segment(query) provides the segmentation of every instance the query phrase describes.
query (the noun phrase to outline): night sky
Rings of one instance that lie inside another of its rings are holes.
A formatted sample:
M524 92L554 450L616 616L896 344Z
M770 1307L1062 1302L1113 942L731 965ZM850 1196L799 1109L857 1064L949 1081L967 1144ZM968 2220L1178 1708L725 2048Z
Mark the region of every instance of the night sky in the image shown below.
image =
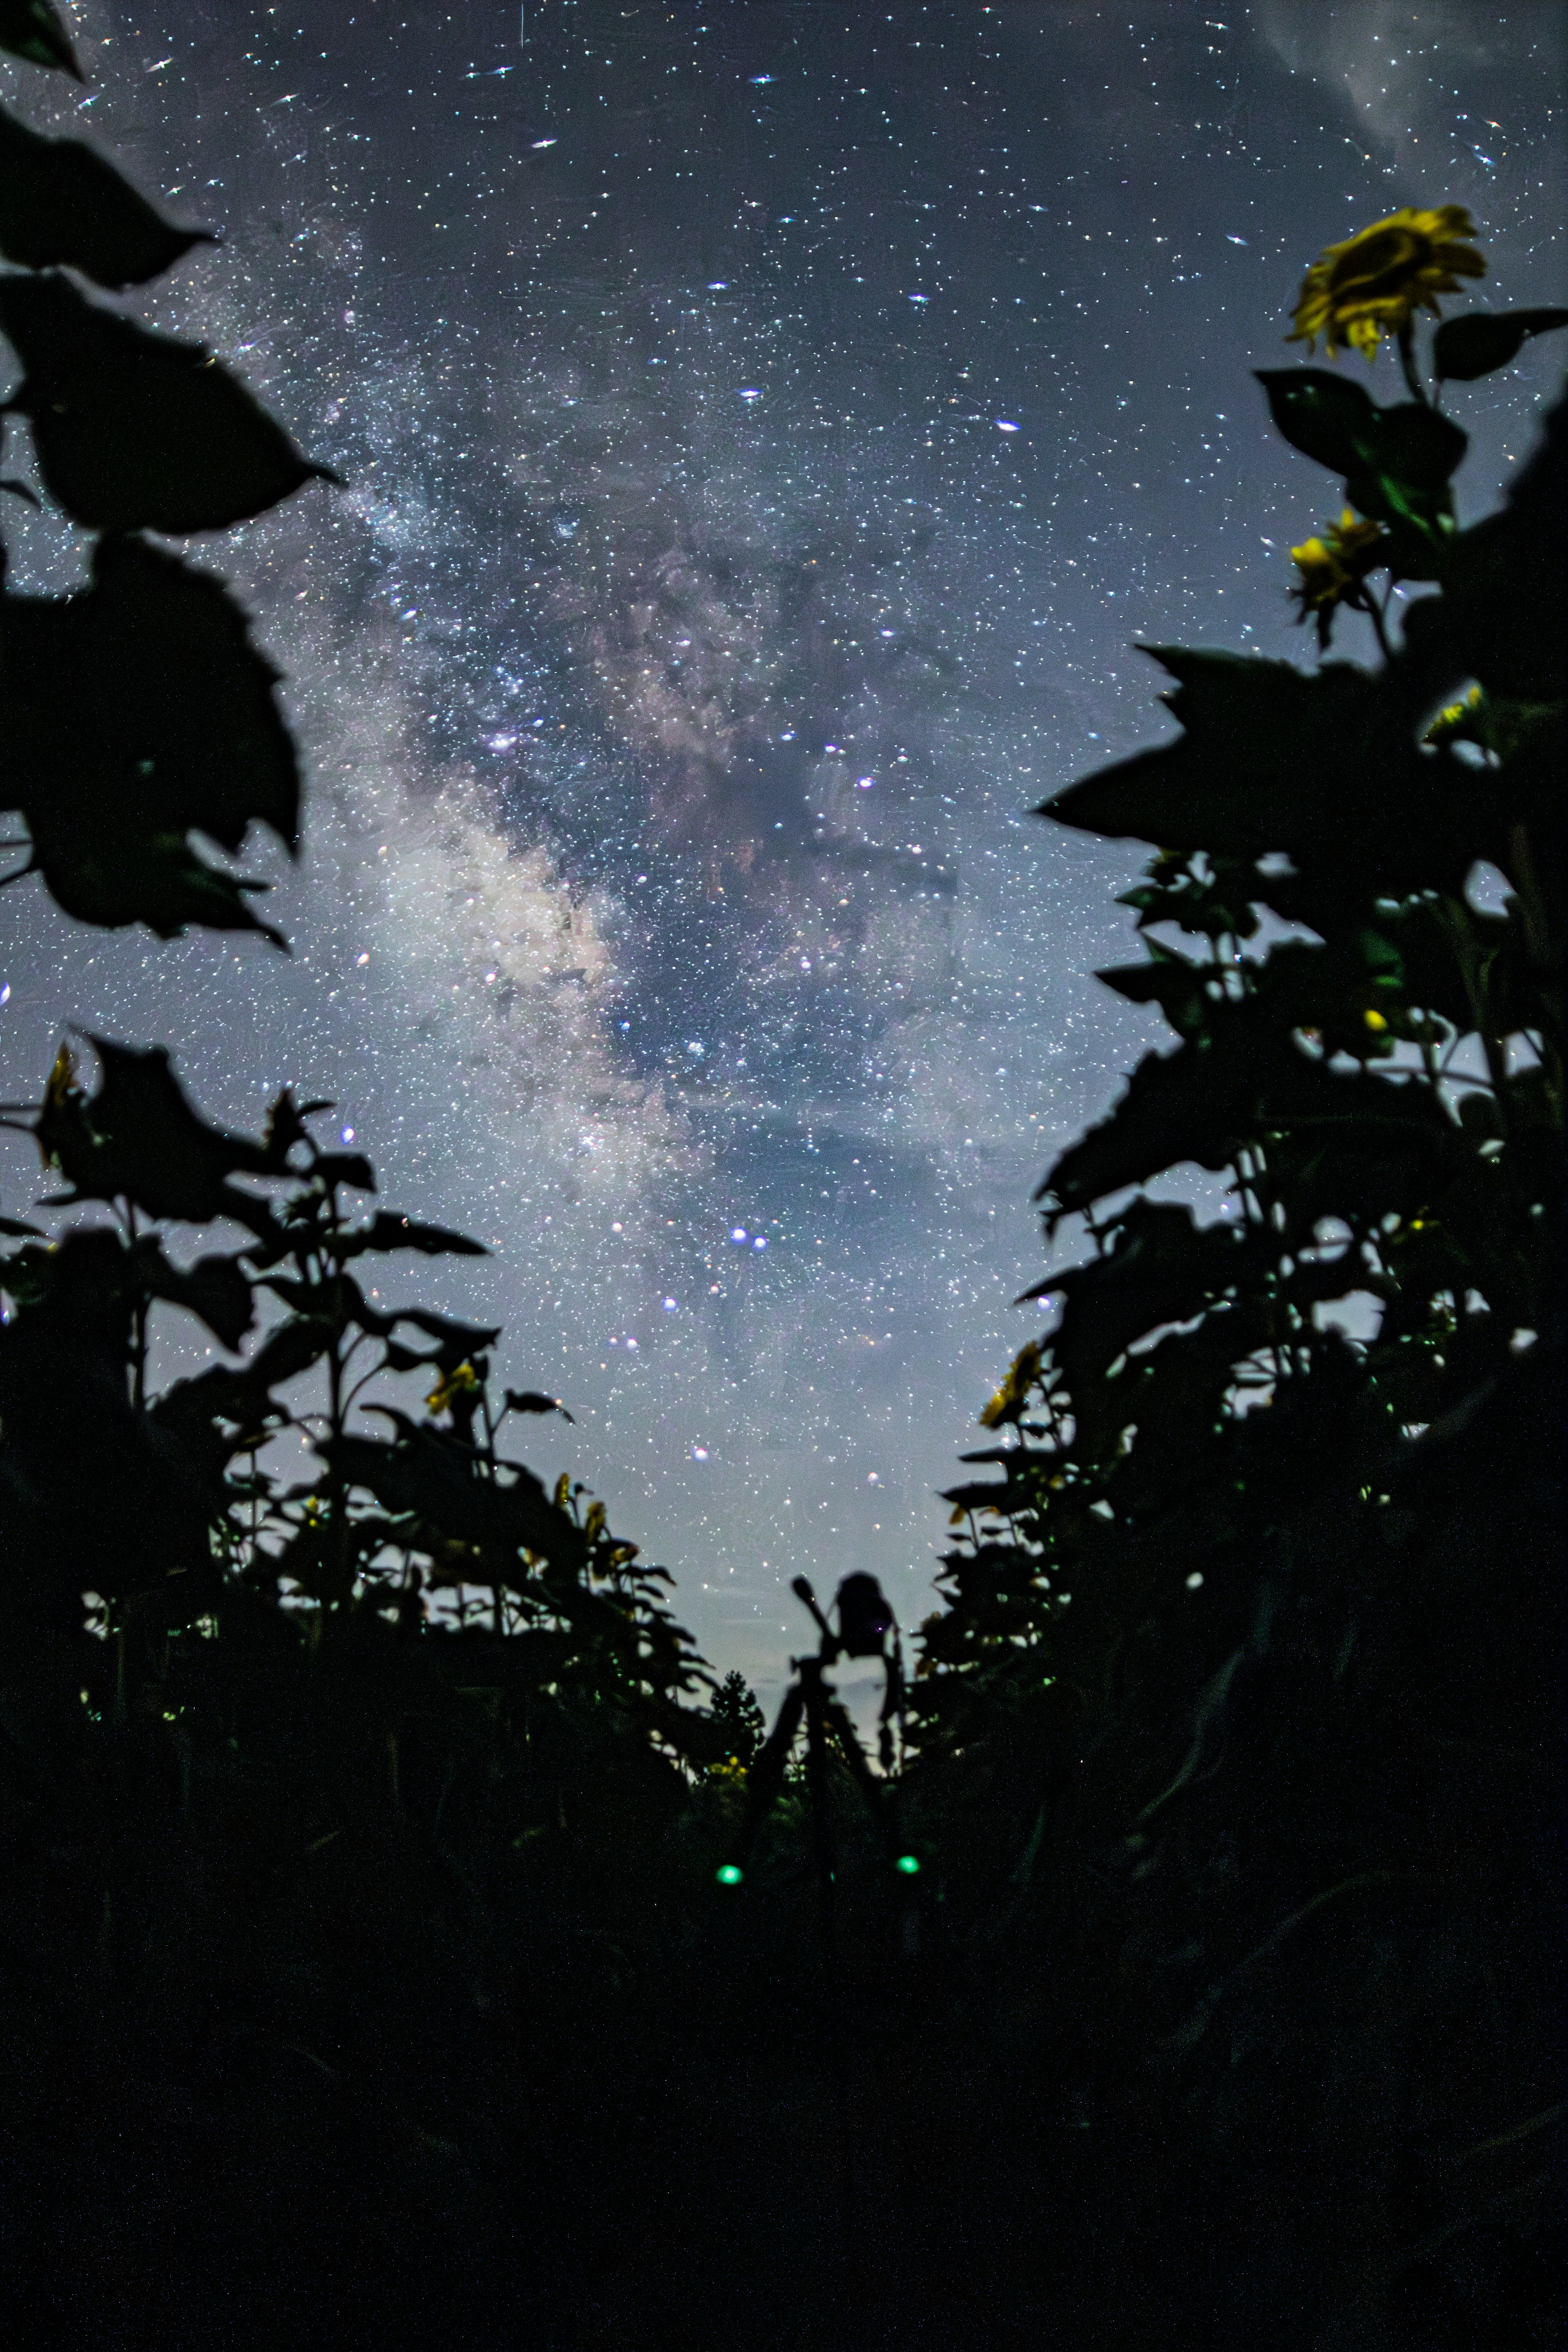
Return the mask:
M770 1689L805 1631L786 1580L873 1569L908 1626L926 1612L954 1459L1030 1321L1009 1302L1045 1269L1029 1192L1159 1028L1089 976L1122 956L1135 851L1051 830L1026 814L1047 791L1162 733L1155 675L1132 639L1308 653L1290 624L1289 550L1329 514L1328 480L1270 435L1249 368L1281 364L1294 289L1321 245L1403 204L1468 204L1492 265L1485 300L1563 301L1563 16L1555 5L1009 0L853 8L826 0L499 0L68 5L92 95L18 66L0 84L35 123L88 131L178 218L220 229L138 313L211 342L346 481L195 551L236 580L279 664L312 779L302 859L256 852L294 957L205 934L172 947L71 926L26 885L4 899L5 1092L37 1084L66 1020L170 1045L203 1108L253 1127L282 1081L334 1098L394 1205L465 1227L495 1252L475 1270L419 1264L389 1292L505 1321L504 1377L563 1395L578 1426L529 1433L542 1472L570 1465L678 1580L677 1606L711 1659ZM1454 404L1477 438L1460 488L1468 517L1493 502L1562 364L1549 341ZM18 586L63 586L78 559L68 530L9 519ZM37 1171L10 1160L4 1207L25 1207Z

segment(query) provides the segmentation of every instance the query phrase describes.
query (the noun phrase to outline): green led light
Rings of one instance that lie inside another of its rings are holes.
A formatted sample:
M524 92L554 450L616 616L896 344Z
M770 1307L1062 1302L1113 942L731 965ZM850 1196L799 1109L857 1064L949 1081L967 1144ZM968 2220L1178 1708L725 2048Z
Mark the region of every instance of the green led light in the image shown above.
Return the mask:
M898 1857L895 1866L900 1873L908 1875L918 1874L921 1866L918 1856L907 1853Z
M722 1885L732 1886L742 1882L743 1873L740 1866L733 1864L726 1864L719 1867L715 1874L716 1882Z

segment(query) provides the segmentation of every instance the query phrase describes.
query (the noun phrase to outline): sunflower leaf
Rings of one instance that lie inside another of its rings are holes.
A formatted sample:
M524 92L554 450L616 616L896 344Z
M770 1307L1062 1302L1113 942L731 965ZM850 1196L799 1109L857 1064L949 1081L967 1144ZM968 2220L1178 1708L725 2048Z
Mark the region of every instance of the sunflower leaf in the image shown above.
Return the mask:
M262 1144L209 1125L195 1111L173 1072L166 1048L138 1049L89 1034L101 1068L99 1087L91 1097L75 1085L70 1067L62 1061L63 1081L52 1078L34 1131L45 1160L71 1184L73 1200L130 1201L150 1217L203 1223L233 1213L228 1177L237 1173L265 1175L273 1172L272 1159Z
M1327 370L1303 368L1258 372L1277 428L1292 446L1343 478L1348 499L1364 516L1384 522L1401 533L1394 560L1402 577L1431 576L1428 542L1452 510L1447 484L1469 446L1463 429L1422 403L1407 402L1387 409L1379 408L1360 386Z
M1435 372L1440 381L1474 381L1511 362L1528 339L1568 326L1568 308L1535 308L1498 313L1474 312L1443 321L1436 332L1433 348Z
M215 241L206 231L180 229L166 222L108 162L79 142L45 137L0 108L0 256L34 270L67 264L105 288L117 290L161 276L196 244Z
M114 927L140 919L165 938L195 922L220 929L261 928L245 900L252 888L204 862L186 837L196 827L231 852L239 848L252 822L266 823L291 850L297 835L300 782L297 757L274 695L279 674L250 642L246 616L219 581L138 540L107 540L95 550L92 587L64 598L8 597L0 602L0 669L8 708L0 800L24 813L32 836L35 865L58 904L79 919Z
M1305 455L1342 476L1354 467L1379 410L1363 388L1337 373L1308 367L1255 372L1267 394L1275 425L1288 442Z
M0 278L0 327L17 351L26 374L8 405L28 416L44 485L74 520L91 530L125 532L148 529L175 533L226 528L273 508L312 478L341 481L332 469L308 461L247 389L203 349L152 331L89 302L63 276Z
M60 19L50 0L0 0L0 50L38 66L59 68L79 81L84 80Z

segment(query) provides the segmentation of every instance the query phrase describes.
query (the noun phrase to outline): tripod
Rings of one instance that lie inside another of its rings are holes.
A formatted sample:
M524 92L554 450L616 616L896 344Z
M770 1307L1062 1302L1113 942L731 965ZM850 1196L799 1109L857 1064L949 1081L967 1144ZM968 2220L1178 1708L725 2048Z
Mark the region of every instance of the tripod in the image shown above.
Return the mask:
M817 1654L791 1659L793 1676L774 1727L751 1769L745 1813L731 1857L715 1873L721 1885L737 1886L782 1790L786 1768L804 1718L806 1735L805 1777L811 1813L813 1858L817 1885L822 1967L822 2045L837 2114L842 2284L846 2322L853 2330L862 2292L859 2215L847 2075L853 2071L855 2053L836 1968L835 1868L827 1782L830 1754L835 1751L847 1769L879 1833L890 1865L908 1882L921 1871L918 1856L900 1850L891 1808L892 1789L874 1774L847 1711L824 1681L826 1670L843 1657L878 1657L887 1669L879 1746L883 1773L891 1771L894 1726L901 1710L903 1684L901 1649L896 1620L874 1577L854 1573L843 1580L835 1600L839 1626L836 1633L805 1577L795 1577L791 1588L810 1612L822 1635ZM907 1930L915 1924L912 1909L906 1909L906 1950L913 1950Z
M843 1657L876 1657L884 1663L888 1675L880 1724L879 1759L885 1773L892 1763L892 1727L902 1707L902 1654L896 1621L874 1577L855 1573L843 1580L835 1601L840 1624L836 1635L805 1576L795 1578L791 1589L810 1611L822 1634L818 1654L791 1660L794 1680L786 1692L777 1721L749 1774L748 1801L735 1851L716 1874L722 1885L740 1885L753 1846L782 1790L784 1772L804 1717L806 1730L806 1780L812 1817L814 1858L818 1884L826 1968L831 1976L834 1871L826 1780L830 1745L848 1769L887 1846L889 1862L905 1876L919 1873L918 1857L899 1853L885 1788L875 1777L847 1712L824 1682L825 1670Z

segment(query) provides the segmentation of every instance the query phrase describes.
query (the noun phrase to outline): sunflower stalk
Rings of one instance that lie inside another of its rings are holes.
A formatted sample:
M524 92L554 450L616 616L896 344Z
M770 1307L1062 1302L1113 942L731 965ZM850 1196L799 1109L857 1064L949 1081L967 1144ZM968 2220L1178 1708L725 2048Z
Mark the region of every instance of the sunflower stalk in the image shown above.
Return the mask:
M1413 321L1407 318L1399 326L1396 338L1398 355L1405 381L1413 399L1424 405L1431 405L1430 399L1420 380L1416 366Z

